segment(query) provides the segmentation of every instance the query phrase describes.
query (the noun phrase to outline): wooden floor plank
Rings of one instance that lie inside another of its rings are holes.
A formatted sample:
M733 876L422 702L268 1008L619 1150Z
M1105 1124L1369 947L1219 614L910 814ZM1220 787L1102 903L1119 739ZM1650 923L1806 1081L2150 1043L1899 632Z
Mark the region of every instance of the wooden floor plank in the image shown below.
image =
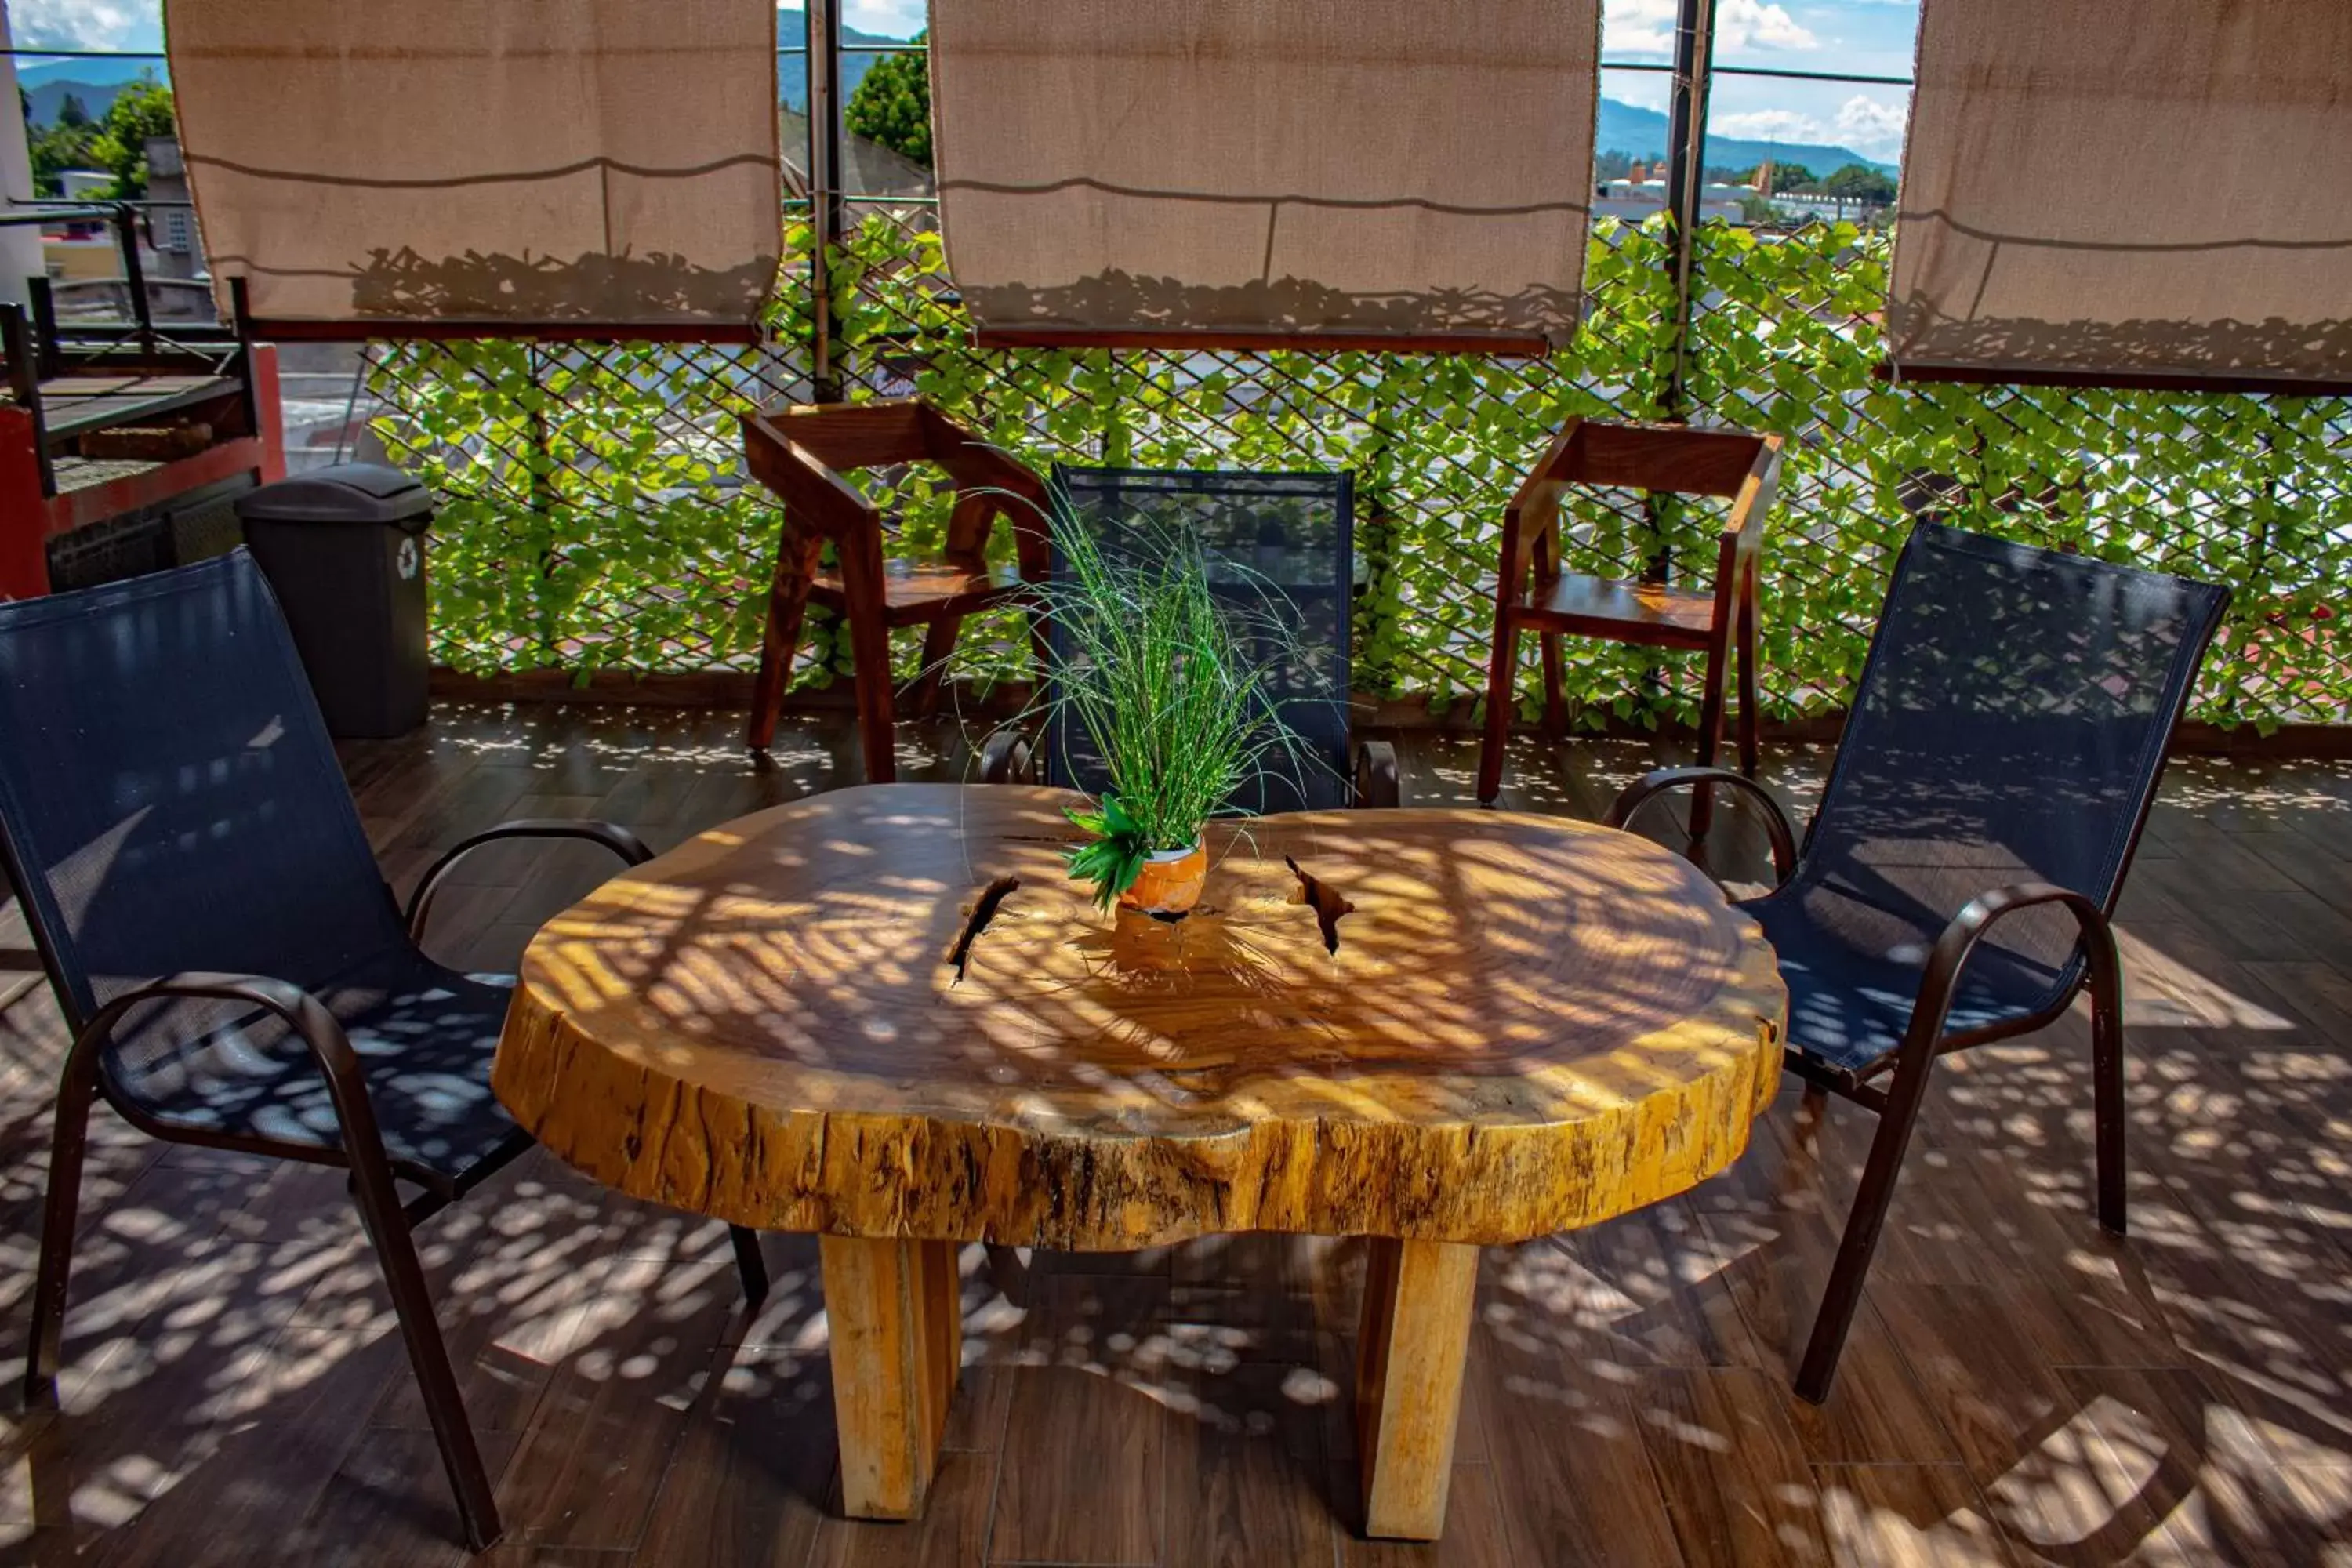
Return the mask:
M1591 1367L1562 1349L1542 1308L1514 1292L1508 1268L1486 1293L1474 1362L1474 1385L1479 1388L1492 1435L1490 1492L1505 1501L1498 1530L1521 1564L1605 1562L1638 1568L1672 1568L1684 1561L1639 1426L1629 1384L1592 1376ZM1456 1494L1449 1518L1449 1535L1465 1522L1476 1504Z
M730 1265L674 1268L650 1259L620 1259L597 1271L581 1328L541 1396L497 1495L509 1533L519 1542L549 1546L631 1552L640 1545L709 1360L709 1348L740 1315L740 1291Z
M740 1564L747 1568L803 1568L823 1522L838 1516L830 1369L820 1333L789 1335L786 1345L720 1345L688 1410L637 1552L630 1561L641 1568L688 1563Z
M2105 1239L2090 1221L2087 1035L2080 1020L1940 1066L1832 1401L1815 1410L1787 1385L1875 1122L1865 1111L1780 1096L1738 1166L1685 1198L1581 1235L1493 1251L1484 1262L1444 1541L1428 1547L1362 1540L1350 1407L1362 1242L1243 1236L1129 1256L1037 1258L1026 1295L1001 1294L977 1247L959 1255L963 1363L925 1520L908 1527L840 1519L826 1316L810 1238L767 1237L772 1297L746 1319L723 1226L616 1196L536 1154L418 1230L418 1245L510 1531L486 1568L1037 1563L1441 1564L2331 1563L2352 1553L2352 777L2339 765L2200 760L2175 768L2123 905L2137 998L2128 1042L2132 1237ZM62 1413L0 1411L0 1561L457 1565L455 1512L379 1279L337 1175L158 1147L101 1112L90 1147ZM369 837L403 888L441 847L513 812L616 816L657 845L855 775L855 737L836 715L793 715L762 763L737 749L740 715L442 704L419 735L341 748ZM21 959L0 1017L0 1359L20 1356L62 1026ZM522 847L469 868L436 915L434 951L473 967L512 959L537 923L607 868L595 851ZM1591 816L1674 746L1515 741L1504 805ZM1407 801L1467 803L1477 742L1442 733L1402 738ZM905 776L960 776L969 742L949 724L900 727ZM1802 817L1831 753L1775 749L1765 776ZM1726 812L1710 844L1717 871L1754 881L1766 872L1754 826ZM0 965L27 947L0 913Z
M1154 1331L1166 1321L1166 1285L1161 1281L1073 1276L1039 1280L1004 1428L990 1553L999 1563L1142 1564L1161 1563L1167 1533L1167 1452L1178 1437L1178 1405L1190 1397L1189 1373L1168 1359L1169 1341Z
M1248 1568L1260 1563L1329 1563L1341 1531L1326 1485L1328 1477L1321 1403L1340 1397L1314 1367L1245 1361L1184 1368L1185 1404L1168 1447L1169 1535L1162 1561L1217 1568Z
M1812 1472L1784 1411L1777 1375L1748 1368L1651 1369L1633 1386L1641 1436L1664 1497L1666 1510L1685 1562L1694 1563L1815 1564L1828 1560L1822 1521L1811 1498Z
M2016 1559L1967 1471L1956 1465L1864 1464L1815 1468L1814 1483L1820 1495L1823 1530L1833 1562L1881 1568L2008 1568Z

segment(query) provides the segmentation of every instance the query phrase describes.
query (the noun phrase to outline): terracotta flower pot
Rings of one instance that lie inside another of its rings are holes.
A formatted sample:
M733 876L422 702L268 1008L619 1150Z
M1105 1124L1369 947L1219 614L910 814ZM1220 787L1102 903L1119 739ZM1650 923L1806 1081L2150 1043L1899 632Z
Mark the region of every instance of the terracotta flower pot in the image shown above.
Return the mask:
M1146 858L1134 883L1118 896L1118 907L1160 914L1179 914L1192 910L1202 893L1207 868L1205 847L1198 842L1189 848L1156 852Z

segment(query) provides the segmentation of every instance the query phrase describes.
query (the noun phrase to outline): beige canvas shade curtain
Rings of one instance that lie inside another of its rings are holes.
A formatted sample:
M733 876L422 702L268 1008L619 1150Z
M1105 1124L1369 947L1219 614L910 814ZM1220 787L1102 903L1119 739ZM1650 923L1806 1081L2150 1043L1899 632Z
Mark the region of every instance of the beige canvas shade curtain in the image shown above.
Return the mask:
M782 235L773 3L763 0L166 0L166 37L183 145L204 242L227 307L226 279L244 279L251 316L273 323L355 323L375 328L542 324L552 333L627 326L674 336L744 336L775 284Z
M2352 384L2352 0L1924 0L1913 110L1898 210L1888 323L1895 373L2159 384Z
M949 268L983 342L1414 346L1530 351L1568 341L1577 322L1591 182L1599 27L1596 0L932 0L930 22L935 155Z

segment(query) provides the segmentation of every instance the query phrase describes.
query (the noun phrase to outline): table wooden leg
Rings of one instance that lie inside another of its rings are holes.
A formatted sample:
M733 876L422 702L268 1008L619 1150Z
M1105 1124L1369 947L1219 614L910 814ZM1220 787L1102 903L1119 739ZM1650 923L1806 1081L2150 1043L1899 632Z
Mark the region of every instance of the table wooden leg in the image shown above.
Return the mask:
M856 1518L905 1520L919 1517L933 1474L961 1362L960 1283L955 1242L824 1237L820 1242L845 1513Z
M1434 1541L1444 1526L1480 1249L1470 1245L1373 1238L1366 1280L1358 1361L1357 1416L1367 1535Z

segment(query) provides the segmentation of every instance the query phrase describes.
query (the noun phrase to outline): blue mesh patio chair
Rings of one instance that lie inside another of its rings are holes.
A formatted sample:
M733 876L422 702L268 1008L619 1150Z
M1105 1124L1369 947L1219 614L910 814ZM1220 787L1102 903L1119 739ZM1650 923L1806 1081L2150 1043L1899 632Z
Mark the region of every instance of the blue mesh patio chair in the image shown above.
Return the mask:
M510 993L502 984L441 967L415 945L437 887L460 855L498 838L585 837L637 864L649 851L623 828L580 821L512 821L464 839L426 870L403 912L377 867L276 601L243 550L199 564L79 593L0 605L0 848L72 1037L58 1089L26 1382L28 1402L54 1401L88 1119L98 1096L138 1129L160 1139L348 1168L354 1202L377 1252L471 1546L480 1550L500 1534L496 1510L412 1241L411 1226L464 1194L531 1143L492 1098L488 1077ZM751 1295L766 1288L755 1238L739 1229L735 1247Z
M1352 482L1346 473L1162 470L1056 467L1050 480L1051 500L1059 515L1091 531L1109 560L1129 559L1180 533L1202 548L1213 592L1232 605L1243 651L1258 658L1275 711L1304 745L1290 766L1277 759L1232 803L1254 813L1399 804L1393 746L1351 739L1349 633L1354 592ZM997 731L983 747L982 777L992 783L1034 776L1047 784L1094 791L1103 787L1104 771L1083 734L1062 723L1056 710L1035 740L1013 728ZM1049 646L1057 656L1068 650L1047 619ZM1286 635L1270 638L1264 629L1278 624Z
M1725 769L1670 768L1649 774L1618 797L1608 820L1622 827L1662 792L1703 782L1723 784L1762 803L1780 885L1745 904L1774 945L1791 1003L1785 1065L1811 1086L1862 1104L1882 1118L1797 1378L1797 1392L1816 1404L1826 1397L1935 1061L1941 1055L2047 1026L2087 987L2092 1005L2098 1223L2114 1235L2125 1232L2123 1023L2118 958L2109 922L2163 769L2168 745L2229 596L2220 588L1922 523L1903 549L1823 795L1800 850L1781 806L1760 784Z

